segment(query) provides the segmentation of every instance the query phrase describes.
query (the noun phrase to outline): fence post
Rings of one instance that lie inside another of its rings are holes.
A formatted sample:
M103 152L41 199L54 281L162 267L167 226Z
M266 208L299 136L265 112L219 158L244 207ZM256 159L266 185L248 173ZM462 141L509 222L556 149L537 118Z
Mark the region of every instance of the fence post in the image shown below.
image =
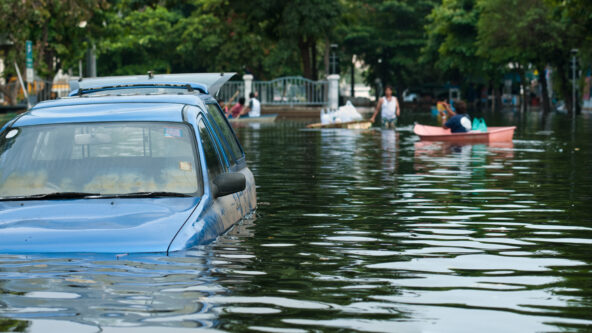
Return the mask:
M245 74L244 76L243 74L244 88L244 96L246 101L248 101L249 96L252 91L252 89L253 75L249 74Z
M339 85L338 85L340 77L338 74L334 74L327 76L328 82L329 80L328 95L328 105L331 110L336 110L338 107L339 91Z

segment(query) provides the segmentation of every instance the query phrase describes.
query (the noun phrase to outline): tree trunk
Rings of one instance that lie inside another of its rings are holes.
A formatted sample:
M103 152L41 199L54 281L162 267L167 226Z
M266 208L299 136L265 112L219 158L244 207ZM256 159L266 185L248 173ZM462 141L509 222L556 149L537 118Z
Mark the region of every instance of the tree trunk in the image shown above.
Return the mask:
M301 36L298 42L298 46L300 50L303 69L303 76L308 79L315 80L315 74L316 60L312 58L316 58L316 50L313 50L316 44L315 41L305 37L306 36Z
M328 38L325 38L324 58L324 66L325 76L328 76L330 72L330 42Z
M495 110L500 110L502 107L501 93L499 85L494 80L493 85L493 105L495 105Z
M491 91L491 110L494 111L495 111L496 102L495 97L496 99L495 93L495 89L494 84L492 80L490 80L488 84L487 91L488 95L490 91ZM485 103L485 107L487 107L487 102ZM487 101L490 99L488 97ZM491 87L491 90L490 89Z
M519 74L521 83L521 87L520 91L521 95L521 110L523 111L527 111L528 102L527 97L527 92L526 77L525 72L523 67L519 67Z
M314 43L309 43L309 48L311 49L312 67L312 80L317 81L318 79L318 74L317 57L317 53L316 42L312 42Z
M568 114L572 114L572 94L571 87L569 83L568 73L565 62L560 62L557 66L556 76L558 84L559 92L565 103L565 106Z
M6 85L0 85L0 92L4 95L4 99L7 101L10 106L16 105L16 95L14 87L19 85L17 84L10 84Z
M539 82L541 83L542 95L542 101L543 113L545 114L550 112L550 100L548 90L548 83L546 77L545 71L545 67L543 67L538 69L539 75Z
M355 96L355 64L352 60L351 68L351 72L350 93L351 98L354 98Z
M503 105L502 104L500 88L500 79L498 76L499 74L495 71L487 73L490 79L488 83L488 87L487 92L491 91L491 110L496 111L501 109ZM491 88L491 90L488 89Z
M18 93L19 89L21 89L20 83L17 82L19 81L15 81L15 84L9 86L9 92L8 96L9 100L9 105L11 105L13 106L17 104Z
M308 79L312 79L311 62L308 44L308 42L306 41L304 36L300 36L298 43L298 46L300 50L302 65L303 76Z

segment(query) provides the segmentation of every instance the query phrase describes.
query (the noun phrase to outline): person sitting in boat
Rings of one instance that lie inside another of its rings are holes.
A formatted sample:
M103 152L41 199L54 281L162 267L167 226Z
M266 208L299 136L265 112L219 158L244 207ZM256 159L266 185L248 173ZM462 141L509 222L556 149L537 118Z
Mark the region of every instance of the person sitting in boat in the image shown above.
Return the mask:
M436 107L438 112L438 117L439 123L443 125L446 122L447 118L454 116L454 112L451 107L447 102L447 98L444 96L437 101Z
M399 104L397 98L392 95L392 88L389 84L385 88L385 96L379 100L374 113L370 120L370 121L374 123L379 110L381 111L382 125L384 127L390 127L394 128L396 119L400 115L400 111Z
M247 107L241 112L241 116L248 117L260 117L261 113L261 106L260 101L256 98L258 97L258 93L259 92L255 91L249 94L249 98L250 98L248 107Z
M449 120L444 123L443 128L450 129L452 133L456 133L467 132L471 131L472 126L472 122L470 118L466 113L466 103L460 100L455 103L456 113L454 111L450 110L449 114L453 115Z
M239 118L240 115L243 110L245 102L245 98L244 97L240 97L238 101L230 110L228 114L229 118Z
M227 104L225 103L223 99L219 98L218 97L217 101L220 107L224 113L228 118L229 110Z

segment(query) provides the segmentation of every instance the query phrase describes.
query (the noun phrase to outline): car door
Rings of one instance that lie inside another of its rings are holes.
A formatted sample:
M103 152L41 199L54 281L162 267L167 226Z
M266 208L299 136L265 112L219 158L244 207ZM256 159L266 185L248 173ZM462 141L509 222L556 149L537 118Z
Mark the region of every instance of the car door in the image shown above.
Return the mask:
M207 115L211 125L220 140L221 145L225 150L228 157L229 164L231 172L240 172L244 174L247 181L247 190L236 194L239 202L243 211L243 216L256 208L256 195L254 178L246 163L244 151L240 145L235 134L217 103L213 99L207 103L208 111Z
M227 161L219 144L207 120L201 116L198 117L197 126L206 164L206 170L207 180L203 180L205 184L207 182L210 192L212 203L210 210L207 214L208 218L214 218L218 220L223 228L222 231L227 229L242 218L242 211L239 200L236 195L228 195L214 198L211 189L215 178L222 173L229 172L228 168Z

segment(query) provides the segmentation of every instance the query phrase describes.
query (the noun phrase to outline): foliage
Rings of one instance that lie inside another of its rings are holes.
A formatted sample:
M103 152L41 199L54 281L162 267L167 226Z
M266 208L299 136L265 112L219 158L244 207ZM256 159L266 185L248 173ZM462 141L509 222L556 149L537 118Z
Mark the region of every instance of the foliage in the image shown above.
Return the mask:
M366 82L371 83L378 78L385 84L391 84L400 89L434 79L433 71L417 61L426 42L424 28L426 17L435 5L435 1L426 0L414 1L392 0L375 1L365 0L350 1L348 9L349 17L349 24L342 26L339 34L345 36L343 41L347 54L351 55L355 54L369 66L369 70L366 74Z
M232 9L228 11L228 2L221 0L196 0L185 2L163 4L136 0L119 0L105 15L104 37L99 43L99 74L106 75L141 73L152 70L158 73L178 72L239 71L256 72L263 76L269 73L268 68L273 72L282 66L281 62L275 67L273 61L279 57L268 57L277 49L274 44L267 43L262 37L251 30L245 14ZM286 48L281 48L278 53L285 58L290 58L284 55Z
M536 65L543 69L546 64L552 61L557 48L562 47L560 35L562 30L560 23L551 19L551 8L542 0L479 0L478 4L481 13L478 24L477 53L491 62L502 63L516 62L524 65L531 63Z
M20 66L24 68L25 48L25 40L32 40L34 52L34 65L37 75L43 78L51 78L61 68L70 66L81 58L87 46L88 30L80 27L81 23L90 20L95 12L99 11L101 7L105 5L101 0L48 0L42 1L24 0L5 0L0 3L0 30L12 45L4 49L3 56L7 64L17 61ZM14 74L12 66L7 66L4 77Z
M98 75L137 74L152 70L158 73L175 72L233 71L253 73L258 80L287 75L301 75L316 80L328 72L330 44L338 44L343 71L348 70L354 55L367 65L366 82L372 84L378 79L385 84L392 84L399 90L428 83L499 81L509 63L520 64L519 68L553 66L558 74L560 95L567 99L570 49L579 47L581 59L588 65L592 64L592 8L587 0L285 0L253 0L248 2L239 0L5 0L0 2L0 40L9 40L13 45L0 46L0 55L7 65L3 76L8 77L13 74L13 61L24 66L24 46L27 39L34 40L35 70L41 77L50 78L61 68L76 67L91 44L98 48Z
M160 73L172 71L172 62L176 60L174 51L180 41L174 31L181 17L178 13L168 10L162 6L146 7L141 10L129 10L130 6L125 1L114 5L112 10L106 13L104 17L105 26L104 31L105 36L97 45L99 54L98 71L101 75L116 75L144 73L148 70L153 70Z
M295 1L273 0L254 0L247 2L235 0L230 1L230 5L243 15L250 30L265 37L272 47L265 50L270 58L266 65L278 64L282 72L289 72L293 71L287 61L292 60L293 56L289 53L298 52L298 56L301 66L299 70L306 78L317 79L319 70L318 62L319 54L318 50L320 41L325 41L331 38L334 28L341 18L343 8L340 0L303 0Z
M477 24L480 12L476 5L475 0L444 0L441 5L435 7L428 17L429 23L426 27L428 37L423 56L423 61L433 61L438 69L444 72L449 77L456 79L471 77L475 79L484 76L486 71L490 69L477 54L477 46L475 42L477 38Z

